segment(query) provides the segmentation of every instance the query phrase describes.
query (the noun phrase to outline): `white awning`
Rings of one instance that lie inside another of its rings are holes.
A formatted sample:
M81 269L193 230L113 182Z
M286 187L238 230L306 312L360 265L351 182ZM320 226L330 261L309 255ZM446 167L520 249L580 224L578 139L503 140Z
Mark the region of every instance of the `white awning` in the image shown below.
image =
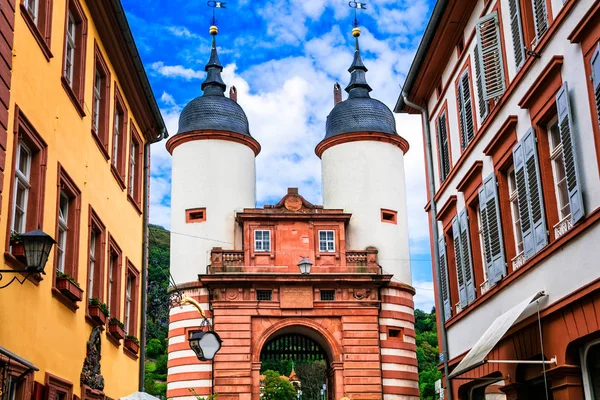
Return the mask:
M449 376L449 378L453 378L474 368L485 363L485 358L517 320L519 319L529 305L541 297L545 296L545 292L539 292L532 295L497 318Z
M149 394L144 392L137 392L125 397L121 397L120 400L161 400Z

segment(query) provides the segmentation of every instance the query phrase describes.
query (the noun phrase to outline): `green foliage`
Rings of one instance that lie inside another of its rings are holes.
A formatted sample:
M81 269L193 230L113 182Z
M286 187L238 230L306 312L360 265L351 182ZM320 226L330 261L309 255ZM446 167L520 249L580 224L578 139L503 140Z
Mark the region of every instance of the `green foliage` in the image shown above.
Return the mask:
M166 374L167 372L167 368L168 358L167 354L161 354L157 359L155 364L155 368L154 372L158 374Z
M306 399L320 399L320 392L325 382L326 384L326 365L324 361L315 361L313 362L300 362L295 365L295 369L298 377L301 382L302 397Z
M147 343L146 348L146 354L148 358L154 359L160 355L164 353L165 349L162 341L156 338L153 338Z
M166 399L166 395L167 385L166 383L156 382L153 378L149 376L145 378L144 384L144 388L147 393L161 399Z
M265 377L264 382L264 393L263 400L296 400L296 392L292 384L288 381L281 377L279 373L275 371L269 370L264 372Z
M124 325L121 321L114 317L111 317L109 323L112 324L116 324L122 329L124 329Z
M139 339L135 336L131 335L127 335L126 338L126 340L130 340L136 344L139 345Z
M58 270L56 270L56 277L60 279L61 278L67 279L68 280L75 285L80 288L80 284L74 278L68 274L66 274Z
M419 384L422 400L432 400L437 399L435 392L435 381L441 378L441 373L438 369L439 355L435 309L432 309L431 313L427 313L417 309L415 312L415 324L419 378Z

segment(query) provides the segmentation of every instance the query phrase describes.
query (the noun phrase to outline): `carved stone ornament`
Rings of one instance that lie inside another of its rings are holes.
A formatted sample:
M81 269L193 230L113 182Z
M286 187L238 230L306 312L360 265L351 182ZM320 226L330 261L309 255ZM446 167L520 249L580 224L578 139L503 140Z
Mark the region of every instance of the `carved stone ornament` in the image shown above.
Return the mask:
M285 198L284 202L284 206L287 210L295 212L300 210L303 206L303 202L301 197L297 195L289 195Z
M87 343L87 349L80 378L81 384L96 390L103 391L104 387L104 379L101 373L101 348L100 327L96 326L91 330L90 338Z
M359 300L362 300L368 297L370 293L371 292L365 289L356 289L354 292L354 297Z

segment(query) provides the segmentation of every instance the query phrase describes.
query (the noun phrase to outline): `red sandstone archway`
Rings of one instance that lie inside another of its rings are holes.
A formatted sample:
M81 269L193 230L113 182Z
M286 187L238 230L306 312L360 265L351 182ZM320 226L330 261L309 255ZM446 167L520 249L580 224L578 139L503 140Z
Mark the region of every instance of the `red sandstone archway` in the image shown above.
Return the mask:
M300 318L286 318L272 325L263 332L260 335L254 342L252 348L252 398L258 400L260 396L259 378L261 365L260 356L264 345L272 339L284 334L293 333L304 335L310 338L319 344L326 353L329 363L329 395L336 399L344 397L343 380L343 372L342 351L341 346L332 333L316 322L310 319Z

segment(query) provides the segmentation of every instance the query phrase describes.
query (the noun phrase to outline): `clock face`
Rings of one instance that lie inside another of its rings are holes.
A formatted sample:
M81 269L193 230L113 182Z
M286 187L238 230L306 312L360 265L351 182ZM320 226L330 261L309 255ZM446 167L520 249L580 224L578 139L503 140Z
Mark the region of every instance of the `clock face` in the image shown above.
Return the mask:
M302 201L300 197L298 196L288 196L285 201L284 204L285 208L290 211L299 211L302 207Z

